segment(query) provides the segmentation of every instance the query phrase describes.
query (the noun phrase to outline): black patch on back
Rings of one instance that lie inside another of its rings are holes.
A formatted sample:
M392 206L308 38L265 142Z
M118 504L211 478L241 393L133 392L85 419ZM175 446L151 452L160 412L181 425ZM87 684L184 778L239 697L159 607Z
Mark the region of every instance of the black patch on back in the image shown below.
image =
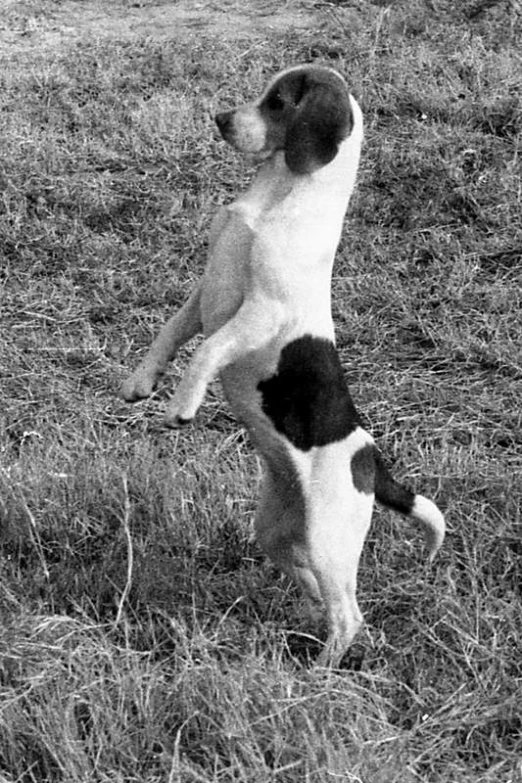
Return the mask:
M354 487L360 492L366 494L373 494L375 487L375 456L376 450L373 444L367 444L354 453L351 460L351 470Z
M334 344L328 339L306 335L287 344L281 352L276 374L258 384L258 388L262 395L262 410L272 421L277 431L285 435L294 446L305 452L315 446L323 446L343 439L359 425L359 419L345 382L341 365Z
M375 465L375 496L378 502L402 514L407 515L411 513L415 500L415 493L395 480L388 470L379 451L375 449L374 457Z

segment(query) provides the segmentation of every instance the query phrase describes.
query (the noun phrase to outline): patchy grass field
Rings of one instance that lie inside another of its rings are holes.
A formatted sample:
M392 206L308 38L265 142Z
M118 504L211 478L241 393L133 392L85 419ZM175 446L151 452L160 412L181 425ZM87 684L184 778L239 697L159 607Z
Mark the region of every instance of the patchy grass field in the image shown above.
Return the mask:
M172 782L326 783L335 780L374 783L514 783L522 781L521 516L522 498L522 221L521 154L522 12L517 2L402 2L386 6L355 2L325 7L323 24L298 33L276 31L265 41L245 34L234 40L199 32L197 39L136 37L84 38L60 47L0 54L0 779L1 783ZM251 447L231 417L216 384L192 429L175 434L161 428L161 406L187 361L184 352L153 400L129 408L117 398L118 386L166 316L184 300L204 265L206 233L211 213L249 180L250 172L213 134L211 115L217 106L251 97L280 66L313 59L329 62L346 74L366 116L366 141L359 180L335 268L333 303L340 353L355 397L399 477L436 499L447 515L449 537L432 571L426 572L419 536L399 519L377 511L361 565L360 601L367 623L344 670L329 672L308 666L306 630L293 589L266 563L249 537L259 469Z

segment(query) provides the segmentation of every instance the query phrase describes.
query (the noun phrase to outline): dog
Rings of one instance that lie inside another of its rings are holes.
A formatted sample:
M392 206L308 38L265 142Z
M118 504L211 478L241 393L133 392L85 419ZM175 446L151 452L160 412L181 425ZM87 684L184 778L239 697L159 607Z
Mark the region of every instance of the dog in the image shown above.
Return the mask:
M247 430L262 459L263 473L261 496L255 519L256 537L264 552L301 587L313 618L325 618L329 635L317 661L322 665L337 666L363 622L356 598L357 570L362 547L370 525L374 499L422 524L431 560L444 539L445 518L433 502L397 483L387 470L370 434L365 430L351 398L335 346L330 297L332 267L348 203L355 181L363 135L363 116L343 77L332 68L306 63L279 72L256 102L217 114L216 123L223 139L258 165L257 174L247 191L217 213L210 229L208 261L204 275L183 307L165 324L139 367L123 385L123 398L130 402L150 395L158 379L181 345L202 330L206 339L198 346L167 408L166 424L177 427L191 422L203 400L209 382L219 374L228 403Z

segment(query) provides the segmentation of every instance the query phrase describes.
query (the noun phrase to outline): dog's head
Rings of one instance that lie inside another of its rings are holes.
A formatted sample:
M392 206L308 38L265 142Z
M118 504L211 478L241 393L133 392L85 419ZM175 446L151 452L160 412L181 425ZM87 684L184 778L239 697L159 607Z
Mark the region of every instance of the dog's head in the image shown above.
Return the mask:
M285 161L289 169L296 174L308 174L331 162L337 154L339 146L352 132L354 121L351 98L346 83L339 73L328 67L313 65L301 65L284 70L274 78L258 101L217 115L216 122L224 139L239 151L254 155L257 160L267 159L280 150L284 150Z

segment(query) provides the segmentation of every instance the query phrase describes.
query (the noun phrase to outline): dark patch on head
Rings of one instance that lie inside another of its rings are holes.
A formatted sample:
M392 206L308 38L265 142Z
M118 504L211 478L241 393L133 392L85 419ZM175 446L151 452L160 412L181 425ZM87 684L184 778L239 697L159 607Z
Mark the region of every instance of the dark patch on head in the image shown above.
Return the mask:
M339 145L350 133L353 127L353 117L347 88L342 79L330 69L317 66L304 66L279 77L262 101L260 111L264 114L273 133L285 151L285 161L292 172L299 174L310 173L332 161L337 154Z
M367 444L353 454L351 462L351 469L352 477L355 489L365 494L373 494L375 486L375 454L376 450L373 444Z
M409 489L405 487L394 479L388 470L379 451L375 448L374 452L375 470L375 496L378 502L396 511L405 515L409 515L412 511L415 499L415 494Z
M283 434L300 450L307 451L314 446L323 446L343 439L359 425L359 419L345 382L341 365L335 347L330 340L306 335L287 344L281 352L276 374L258 384L258 388L262 395L262 410L273 422L276 430Z

